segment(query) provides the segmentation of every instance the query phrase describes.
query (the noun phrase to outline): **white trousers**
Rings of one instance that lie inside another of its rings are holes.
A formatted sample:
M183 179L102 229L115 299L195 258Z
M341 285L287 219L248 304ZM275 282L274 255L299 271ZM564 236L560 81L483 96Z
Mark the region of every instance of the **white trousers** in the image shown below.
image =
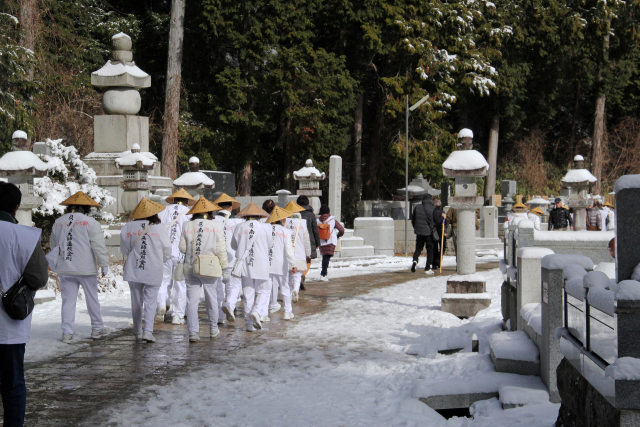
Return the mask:
M229 275L229 279L225 283L225 295L226 293L225 303L231 312L235 310L237 303L238 298L242 290L242 282L241 278Z
M172 279L173 273L178 263L178 259L172 258L163 263L163 276L162 283L159 290L158 297L158 307L162 309L169 305L170 307L170 312L175 316L182 318L184 317L186 306L186 285L184 280L178 281Z
M242 277L242 281L243 295L244 301L245 321L249 324L251 324L250 314L254 312L258 313L261 317L265 316L259 311L259 307L263 307L268 309L268 305L270 297L271 288L271 284L269 280L261 280L246 278Z
M97 330L103 329L104 325L100 311L100 306L97 293L97 276L93 275L74 276L66 275L61 275L60 280L62 303L62 332L68 334L73 334L74 330L76 303L80 286L82 286L84 292L87 309L91 320L91 325L92 329Z
M216 280L217 305L218 315L218 320L226 320L226 316L222 310L222 306L225 300L225 285L221 277Z
M152 284L137 282L129 282L131 298L133 325L133 330L136 335L140 335L142 331L142 321L144 318L144 331L153 333L154 322L158 300L157 296L160 288L157 284Z
M285 281L286 276L273 274L270 274L270 279L272 288L271 289L271 294L269 308L278 307L278 293L280 288Z
M280 293L282 297L283 305L285 313L292 313L292 288L291 273L287 274L289 275L284 276L280 276L282 281L280 285ZM294 273L300 275L302 273Z
M295 273L289 273L289 284L291 291L294 291L299 292L300 288L301 280L302 276L302 272L299 271Z
M187 292L187 325L189 333L199 333L199 325L198 308L200 296L200 288L203 287L205 298L205 305L210 322L212 327L217 325L218 317L218 300L217 295L218 282L222 282L221 278L211 278L192 275L186 276Z

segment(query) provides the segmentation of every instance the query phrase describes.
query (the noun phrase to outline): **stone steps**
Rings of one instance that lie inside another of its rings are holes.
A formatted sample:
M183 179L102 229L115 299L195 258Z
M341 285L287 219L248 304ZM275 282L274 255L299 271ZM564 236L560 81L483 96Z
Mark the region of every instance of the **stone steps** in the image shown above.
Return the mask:
M539 350L535 344L524 331L514 331L512 332L504 331L491 335L490 341L490 354L496 371L524 375L540 375L540 363Z
M549 393L544 385L540 380L540 384L524 386L506 385L499 388L499 400L503 409L510 409L523 406L530 404L537 404L549 402Z
M353 247L358 247L365 246L364 238L360 237L344 237L344 236L340 239L340 243L342 248Z
M369 257L375 255L374 247L369 245L365 245L361 246L342 247L340 252L336 252L337 258L354 258Z

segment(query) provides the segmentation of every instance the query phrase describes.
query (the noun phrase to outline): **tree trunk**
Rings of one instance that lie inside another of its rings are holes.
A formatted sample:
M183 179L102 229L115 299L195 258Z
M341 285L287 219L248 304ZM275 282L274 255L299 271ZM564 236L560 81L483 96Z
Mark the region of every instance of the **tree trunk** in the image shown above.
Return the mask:
M381 168L381 156L383 151L382 142L382 135L384 128L384 114L383 110L384 96L383 92L378 92L376 103L375 125L371 131L370 142L367 151L367 158L366 179L364 183L363 193L363 197L368 200L374 200L380 198L380 181L382 169Z
M165 108L163 122L162 157L162 174L173 179L177 177L178 134L179 112L181 77L181 66L183 46L185 0L172 0L169 39L167 70L165 97Z
M577 119L579 112L581 89L581 82L582 81L578 80L576 86L575 100L574 105L572 118L571 123L571 132L569 142L569 153L571 160L576 154L576 139Z
M357 98L357 102L354 117L355 115L354 126L354 169L353 186L356 196L356 200L360 201L362 197L362 132L363 118L364 98L364 94L359 94Z
M592 173L598 179L593 187L593 194L600 194L601 190L602 174L602 168L607 150L605 133L606 129L605 121L606 95L604 91L604 79L602 69L608 66L609 55L610 31L611 20L609 17L606 22L606 29L603 36L602 57L597 79L598 95L596 102L594 118L594 127L592 149Z
M498 113L493 115L489 138L488 159L489 167L484 194L486 201L491 201L491 197L495 193L497 164L497 159L499 136L499 127L500 117Z
M241 169L237 185L237 196L251 196L252 172L252 156L249 155L246 159Z
M21 0L20 3L19 17L20 25L20 45L30 50L35 52L35 42L37 35L37 23L39 15L37 0ZM34 69L31 65L28 70L28 80L33 82L34 76Z
M291 120L286 120L286 122L281 125L281 138L283 138L283 175L281 184L283 189L287 189L293 193L294 190L292 170L292 141L290 132L291 126Z

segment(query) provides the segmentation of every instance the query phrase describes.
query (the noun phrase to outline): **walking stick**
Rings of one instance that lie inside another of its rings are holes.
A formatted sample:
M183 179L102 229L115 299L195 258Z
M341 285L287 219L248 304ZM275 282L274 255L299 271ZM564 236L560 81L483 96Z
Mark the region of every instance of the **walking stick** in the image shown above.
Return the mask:
M442 240L440 246L441 246L440 255L440 262L439 273L443 272L442 271L443 250L445 239L444 231L445 227L445 219L443 219L442 224L442 231L441 236Z

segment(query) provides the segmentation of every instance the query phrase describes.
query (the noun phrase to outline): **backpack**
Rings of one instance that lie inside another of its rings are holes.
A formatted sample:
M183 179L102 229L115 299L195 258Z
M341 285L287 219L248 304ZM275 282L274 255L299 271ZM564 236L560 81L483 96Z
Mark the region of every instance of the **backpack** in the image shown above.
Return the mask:
M318 224L318 230L320 239L323 240L327 241L331 238L331 234L330 225L325 223L322 223Z

